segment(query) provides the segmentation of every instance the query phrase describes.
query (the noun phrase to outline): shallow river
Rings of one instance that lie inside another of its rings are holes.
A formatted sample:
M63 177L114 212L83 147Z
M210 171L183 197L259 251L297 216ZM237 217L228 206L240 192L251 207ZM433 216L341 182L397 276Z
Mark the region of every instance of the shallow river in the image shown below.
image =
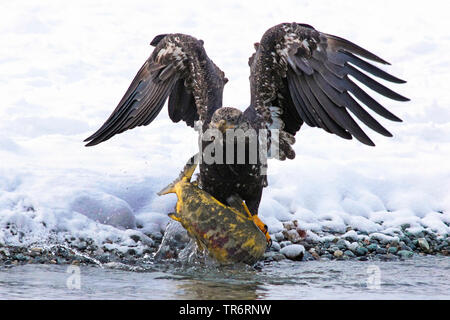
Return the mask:
M426 256L403 261L384 262L378 261L322 261L294 262L286 260L264 265L257 269L244 266L227 267L207 266L184 266L174 263L152 263L132 268L123 265L87 266L74 267L57 265L26 265L0 269L0 299L450 299L450 257Z

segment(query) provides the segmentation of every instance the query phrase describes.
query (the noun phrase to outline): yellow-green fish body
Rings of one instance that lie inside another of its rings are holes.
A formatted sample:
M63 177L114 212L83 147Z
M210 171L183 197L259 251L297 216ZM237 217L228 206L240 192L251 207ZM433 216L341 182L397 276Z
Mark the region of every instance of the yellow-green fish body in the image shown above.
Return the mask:
M195 170L196 165L188 165L180 176L180 178L160 192L159 195L170 193L176 193L178 199L175 212L168 215L173 219L180 222L187 231L191 237L195 239L200 247L206 248L211 256L223 264L241 262L252 264L262 258L266 249L267 244L266 237L256 225L251 217L243 209L242 211L230 206L225 205L190 181L192 174Z

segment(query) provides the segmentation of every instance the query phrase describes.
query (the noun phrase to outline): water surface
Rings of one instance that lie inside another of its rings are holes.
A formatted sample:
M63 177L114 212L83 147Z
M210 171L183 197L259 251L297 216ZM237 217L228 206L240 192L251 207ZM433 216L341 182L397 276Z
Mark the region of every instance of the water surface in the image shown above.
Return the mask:
M61 265L26 265L0 269L0 299L450 299L450 261L449 257L425 256L403 261L382 262L378 261L320 261L294 262L287 260L264 265L257 269L246 266L223 267L199 265L184 266L174 262L150 262L144 265L132 267L118 264L73 267Z

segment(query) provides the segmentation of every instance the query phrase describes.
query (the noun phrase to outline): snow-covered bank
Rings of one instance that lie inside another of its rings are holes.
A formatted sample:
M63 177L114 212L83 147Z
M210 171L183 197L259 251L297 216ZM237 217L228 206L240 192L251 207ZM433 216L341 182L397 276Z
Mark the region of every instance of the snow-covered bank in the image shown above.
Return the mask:
M125 252L131 249L141 253L158 237L169 220L167 216L175 203L174 196L156 197L156 192L175 178L185 162L196 150L196 133L182 124L171 124L165 109L151 126L132 130L96 147L84 148L82 141L104 121L121 97L135 73L151 51L148 43L156 34L171 32L189 33L204 40L209 56L223 69L230 80L224 91L224 104L244 108L249 100L247 63L253 45L267 28L284 21L308 22L320 30L345 37L373 51L393 64L386 69L409 82L405 85L392 87L412 100L407 104L398 103L373 95L402 119L403 123L382 122L395 136L390 139L370 133L377 147L371 148L352 141L340 140L317 129L303 127L297 136L295 161L269 162L269 186L264 192L260 214L274 236L283 230L283 222L296 220L300 229L307 230L310 238L325 241L330 234L345 234L350 227L361 236L397 236L403 231L415 234L424 231L444 239L450 231L450 120L448 84L450 80L450 59L446 53L450 48L446 9L417 2L375 1L362 5L357 1L338 2L290 1L275 4L271 2L254 4L229 1L219 7L207 2L181 2L168 6L158 2L130 1L125 5L86 1L62 4L51 0L34 4L17 2L6 4L0 14L0 39L3 44L0 56L0 93L3 102L0 113L0 243L9 246L26 246L45 243L66 243L67 238L90 239L98 245ZM85 247L82 240L76 246ZM97 220L92 216L101 213Z

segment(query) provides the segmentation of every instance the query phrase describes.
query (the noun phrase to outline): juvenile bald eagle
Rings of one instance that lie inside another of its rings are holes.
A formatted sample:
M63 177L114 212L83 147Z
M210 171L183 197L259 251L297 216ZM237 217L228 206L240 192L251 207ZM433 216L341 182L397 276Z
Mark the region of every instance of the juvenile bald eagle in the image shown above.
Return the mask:
M371 89L393 100L404 101L409 100L370 78L368 74L396 83L406 82L385 72L367 61L369 60L383 64L389 63L374 54L345 39L318 31L309 25L296 23L282 23L267 30L259 43L255 44L255 53L249 58L251 98L250 106L243 112L233 108L222 108L222 97L224 85L227 81L223 73L208 57L203 46L203 41L185 34L169 34L156 36L151 43L156 48L138 72L119 104L100 129L87 139L87 146L93 146L136 126L148 125L155 119L168 97L168 113L173 122L185 121L187 125L193 127L196 120L201 120L203 132L209 128L255 130L272 127L281 128L279 159L294 158L295 154L291 147L295 141L294 136L303 124L319 128L345 139L355 138L366 145L375 146L372 141L355 121L349 111L368 127L385 136L392 137L390 133L365 110L362 104L381 116L393 121L402 121L381 105L349 78L351 76ZM257 214L266 178L261 172L262 163L258 160L257 164L234 164L200 163L199 185L220 201L225 202L235 194L243 199L252 214ZM202 146L203 151L210 142L206 142Z

